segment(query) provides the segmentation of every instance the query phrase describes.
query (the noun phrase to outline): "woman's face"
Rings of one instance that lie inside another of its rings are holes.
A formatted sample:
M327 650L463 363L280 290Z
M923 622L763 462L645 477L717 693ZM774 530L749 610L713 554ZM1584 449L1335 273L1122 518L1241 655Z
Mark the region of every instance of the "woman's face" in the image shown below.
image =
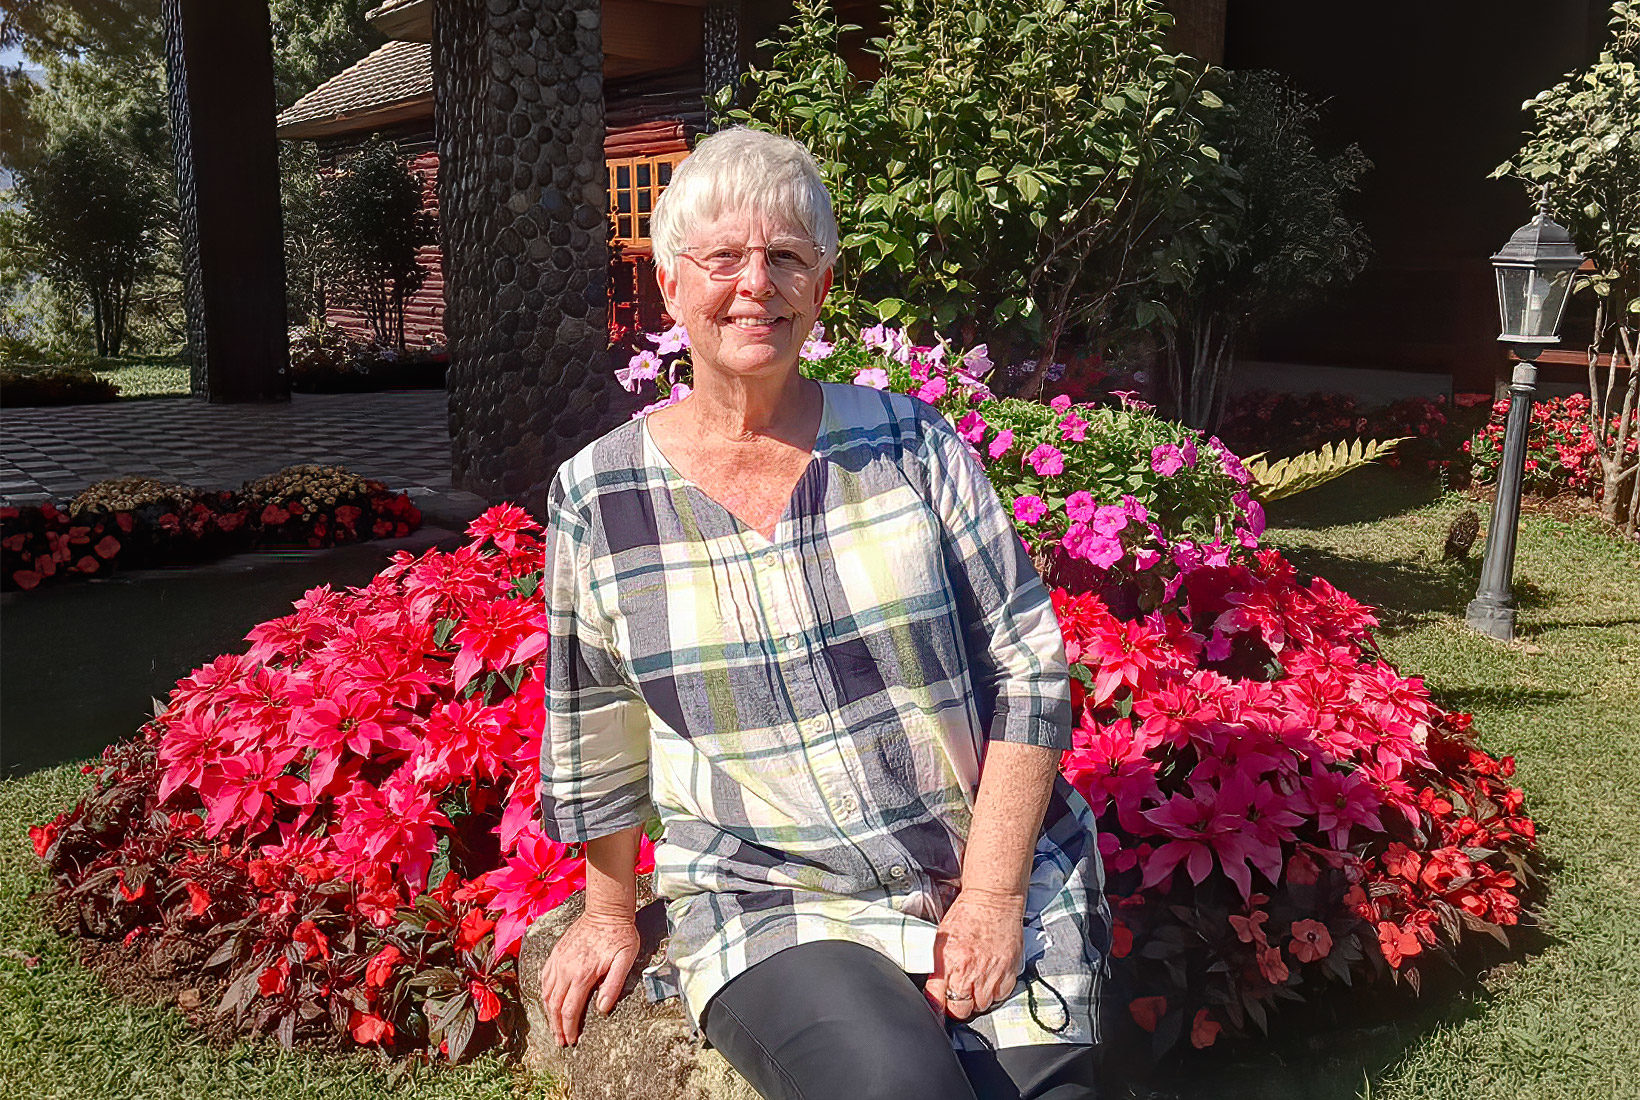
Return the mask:
M703 369L746 380L780 376L795 369L799 353L815 322L833 280L829 268L802 273L772 269L763 246L794 240L813 247L805 231L784 221L754 212L726 212L715 220L697 226L685 241L690 253L678 257L672 274L657 268L657 280L669 313L686 327L690 339L691 359L698 377ZM752 249L742 270L729 278L715 277L698 261L720 248Z

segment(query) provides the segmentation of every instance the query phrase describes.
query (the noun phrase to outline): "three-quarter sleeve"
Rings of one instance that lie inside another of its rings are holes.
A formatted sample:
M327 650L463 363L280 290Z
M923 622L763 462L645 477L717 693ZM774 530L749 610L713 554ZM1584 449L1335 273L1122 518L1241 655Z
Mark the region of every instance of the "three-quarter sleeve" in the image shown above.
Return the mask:
M1071 748L1071 715L1067 666L1061 634L1051 600L982 466L943 416L929 407L921 418L923 451L929 477L930 501L944 529L943 544L946 571L953 585L961 628L988 738L1060 749Z
M652 814L649 787L649 715L644 702L624 674L611 638L609 619L600 609L594 590L596 540L586 512L570 496L566 469L560 471L549 496L549 517L543 587L549 626L546 689L546 722L541 751L540 809L545 833L561 843L583 842L645 822Z

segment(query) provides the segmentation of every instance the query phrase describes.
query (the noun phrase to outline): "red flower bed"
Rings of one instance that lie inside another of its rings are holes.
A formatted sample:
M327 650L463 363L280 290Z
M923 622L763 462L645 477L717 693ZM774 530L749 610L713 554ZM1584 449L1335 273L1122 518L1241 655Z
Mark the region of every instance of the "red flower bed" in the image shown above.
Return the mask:
M1519 921L1535 858L1535 832L1520 791L1506 782L1514 763L1494 760L1467 737L1468 718L1433 706L1420 680L1402 677L1378 656L1371 640L1372 612L1319 578L1304 584L1279 554L1265 549L1248 564L1191 569L1181 612L1122 622L1095 595L1056 593L1056 605L1081 686L1076 746L1063 768L1098 813L1117 925L1117 994L1158 1053L1187 1038L1196 1047L1211 1046L1222 1032L1264 1028L1278 1000L1305 1001L1329 984L1360 985L1385 977L1419 986L1427 959L1455 962L1461 938L1477 931L1500 937Z
M360 480L359 490L325 505L298 493L255 503L239 492L227 490L198 494L197 499L147 504L128 509L90 508L75 514L55 503L0 507L0 590L30 590L46 582L105 574L116 569L187 565L258 547L316 548L374 538L403 537L421 525L421 514L407 494L390 492L384 483Z
M292 1041L341 1037L402 1051L427 1047L455 1060L514 1036L521 1021L514 960L525 927L583 885L579 854L544 837L534 817L543 698L543 611L535 595L544 559L538 527L521 510L502 505L473 522L471 544L451 553L401 554L366 588L310 591L288 616L257 626L245 654L223 656L181 682L138 741L109 750L93 793L32 836L53 871L63 926L184 966L229 1025ZM1531 872L1533 830L1509 771L1468 740L1465 718L1434 708L1419 680L1400 677L1371 647L1372 613L1320 579L1303 584L1279 555L1266 550L1237 563L1184 565L1177 609L1120 620L1094 592L1055 594L1077 675L1078 731L1064 770L1099 810L1117 924L1115 987L1127 1021L1150 1032L1156 1050L1262 1027L1277 1000L1306 1000L1332 984L1402 977L1416 984L1425 959L1451 955L1467 932L1501 934L1519 920Z
M1566 397L1538 400L1533 405L1528 427L1523 483L1525 492L1547 497L1566 493L1599 501L1604 487L1588 397L1577 393ZM1503 448L1508 402L1504 399L1491 406L1491 418L1462 448L1469 457L1474 482L1484 485L1495 482ZM1624 461L1631 463L1640 447L1640 431L1632 423ZM1608 439L1616 441L1619 417L1611 417ZM1639 410L1630 417L1640 417Z
M1280 394L1267 391L1250 391L1231 400L1219 435L1238 454L1268 453L1272 459L1296 455L1333 443L1357 439L1405 439L1385 461L1386 465L1467 477L1467 463L1463 461L1465 442L1484 416L1464 394L1454 406L1443 398L1409 397L1380 408L1365 407L1353 396L1332 393Z

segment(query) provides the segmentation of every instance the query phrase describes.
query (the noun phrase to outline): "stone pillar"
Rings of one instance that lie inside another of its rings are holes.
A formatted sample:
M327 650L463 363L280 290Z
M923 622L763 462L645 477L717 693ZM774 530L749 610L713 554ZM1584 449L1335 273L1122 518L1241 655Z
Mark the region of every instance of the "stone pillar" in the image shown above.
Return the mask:
M448 382L453 485L495 502L510 501L543 518L546 488L559 463L620 419L617 385L607 363L607 182L602 153L604 128L599 0L564 0L551 4L511 0L434 0L433 58L440 166L438 185L450 359Z
M712 129L718 129L718 113L714 108L715 97L726 87L737 86L743 71L742 28L742 0L711 0L704 12L702 25L703 35L702 55L703 69L703 85L709 124Z
M192 394L215 402L290 400L283 246L269 16L266 0L163 0L170 115L173 127Z

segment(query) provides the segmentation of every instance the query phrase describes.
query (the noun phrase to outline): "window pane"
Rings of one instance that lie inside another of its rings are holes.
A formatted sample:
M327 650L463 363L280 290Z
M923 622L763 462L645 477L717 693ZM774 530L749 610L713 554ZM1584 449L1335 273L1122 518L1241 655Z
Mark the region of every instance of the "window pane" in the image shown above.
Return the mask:
M623 189L630 188L630 166L625 164L617 166L616 173L617 187Z
M651 199L652 191L645 189L637 192L638 206L639 213L646 214L651 211Z
M630 216L622 216L617 219L617 235L623 239L631 239L632 235L632 220Z
M648 215L640 215L638 219L638 237L642 239L647 239L650 235L650 219Z
M651 165L647 162L643 162L636 165L636 183L638 187L645 188L650 185L651 175Z
M621 213L629 213L631 210L631 202L632 196L630 191L623 190L618 193L618 201L617 210Z
M659 183L663 186L669 184L671 179L673 166L669 161L658 165L658 177Z

